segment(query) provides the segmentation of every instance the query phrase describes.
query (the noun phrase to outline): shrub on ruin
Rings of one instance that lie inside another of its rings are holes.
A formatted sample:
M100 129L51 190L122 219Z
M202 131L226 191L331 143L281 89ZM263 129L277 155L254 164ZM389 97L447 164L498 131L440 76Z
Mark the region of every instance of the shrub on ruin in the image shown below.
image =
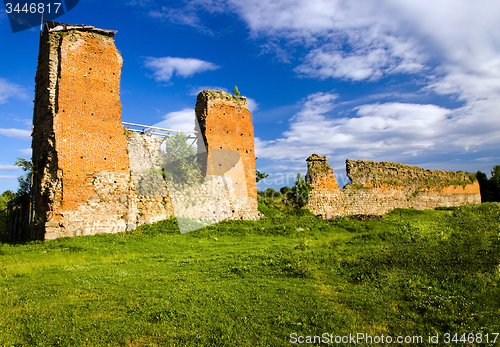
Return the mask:
M166 180L169 182L176 184L184 184L200 182L202 178L201 171L201 164L197 155L197 149L188 143L188 139L187 135L180 131L177 135L168 137L165 142L165 144L167 159L165 163L163 172Z
M307 205L309 198L309 188L300 173L299 173L293 187L291 188L292 194L291 193L292 200L295 205L299 207L303 207Z

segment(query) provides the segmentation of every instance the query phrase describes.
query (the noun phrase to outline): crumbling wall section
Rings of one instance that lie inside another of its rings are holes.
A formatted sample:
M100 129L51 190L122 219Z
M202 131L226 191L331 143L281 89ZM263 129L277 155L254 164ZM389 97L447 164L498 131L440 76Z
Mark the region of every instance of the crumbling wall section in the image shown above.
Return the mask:
M254 143L254 133L251 113L248 111L246 98L242 96L233 96L222 91L204 90L198 94L195 111L201 137L197 143L204 143L208 154L204 167L206 175L225 176L231 180L235 198L233 202L234 209L232 218L253 219L258 219L256 177ZM234 151L233 155L224 150ZM238 158L228 158L232 156L240 156ZM229 160L232 164L225 162Z
M412 166L403 164L388 162L380 162L357 160L359 161L346 160L346 170L347 176L351 181L351 186L371 188L391 187L402 190L416 192L414 191L443 192L443 189L453 186L453 192L455 193L455 188L460 190L456 192L467 193L465 192L475 193L477 182L474 175L469 174L462 172L452 172L436 170L427 170ZM461 191L458 187L462 187Z
M132 175L128 150L129 144L121 121L120 82L122 59L114 43L114 32L89 26L69 25L53 22L46 22L40 45L36 83L33 140L33 154L34 172L32 194L34 198L35 214L34 227L37 231L38 238L52 239L57 237L117 232L134 229L136 225L164 219L172 215L172 209L167 193L138 192L136 176ZM145 152L136 155L133 159L135 165L141 162L135 158L143 156Z
M161 148L163 138L142 135L126 130L121 123L120 78L122 59L114 44L114 32L87 26L76 26L47 21L40 43L36 83L33 140L33 152L34 172L32 193L35 201L35 220L33 224L39 238L52 239L59 237L121 232L134 229L137 225L159 221L174 215L179 218L189 218L211 223L234 218L258 219L256 194L254 144L252 120L244 97L233 97L222 92L211 91L200 94L197 105L197 116L202 125L198 134L201 153L205 152L205 178L198 183L182 187L176 187L165 179L164 165L168 165L166 154Z
M346 172L351 181L343 190L329 184L324 182L331 178L333 173L324 156L312 155L307 159L308 165L308 183L311 189L308 207L313 213L329 218L345 215L358 214L384 214L395 208L431 209L440 206L456 206L481 202L478 182L471 175L461 172L431 171L412 166L395 163L346 160ZM329 174L317 175L318 167Z

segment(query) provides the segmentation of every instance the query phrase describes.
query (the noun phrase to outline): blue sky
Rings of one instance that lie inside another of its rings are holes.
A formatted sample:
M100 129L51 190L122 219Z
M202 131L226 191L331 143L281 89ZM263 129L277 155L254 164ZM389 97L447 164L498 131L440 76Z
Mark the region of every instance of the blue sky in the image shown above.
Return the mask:
M87 24L103 29L118 30L115 40L124 60L121 83L122 121L191 130L197 92L206 88L232 91L236 84L242 94L248 97L255 126L257 169L272 174L258 187L290 185L298 172L306 173L306 157L313 153L327 156L340 184L346 184L345 159L401 162L430 169L490 172L493 165L500 164L500 2L487 0L468 1L462 0L349 0L196 0L174 1L146 0L81 0L75 8L56 20L70 24ZM31 126L38 47L39 27L13 34L3 7L0 16L0 128L0 191L17 189L17 177L23 173L13 166L17 157L31 158Z

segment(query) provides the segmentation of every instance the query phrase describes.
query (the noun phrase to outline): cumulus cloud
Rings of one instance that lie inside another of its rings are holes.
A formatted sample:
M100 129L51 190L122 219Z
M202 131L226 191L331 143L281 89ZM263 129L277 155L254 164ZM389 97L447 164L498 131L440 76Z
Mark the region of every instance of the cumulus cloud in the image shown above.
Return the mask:
M154 125L156 126L169 129L187 131L194 131L195 125L195 110L188 108L182 110L169 113L163 116L164 120Z
M26 156L27 156L31 157L32 155L32 149L30 148L26 148L28 149L21 149L17 150L19 151L21 155Z
M31 131L27 130L11 128L8 129L0 128L0 135L3 135L9 137L21 139L31 139Z
M0 164L0 171L21 171L21 167L20 169L18 166L12 165L4 165Z
M395 97L391 102L371 104L370 95L362 95L366 102L341 114L335 114L335 101L344 97L328 93L311 94L302 102L302 108L290 121L289 129L276 139L268 141L256 139L256 148L258 157L284 161L275 164L294 167L293 163L284 164L287 159L302 160L313 152L345 158L375 158L405 161L408 156L429 156L467 151L492 151L500 145L500 32L497 27L500 16L500 2L492 0L480 0L472 2L467 0L375 0L371 1L357 0L224 0L219 2L226 12L236 13L246 24L252 38L261 43L267 52L274 50L277 56L288 58L295 66L294 71L302 78L348 80L363 89L363 85L397 74L411 75L412 88L431 96L428 100L436 100L436 96L443 96L439 105L417 99L407 102ZM208 11L212 0L192 0L184 2L190 11ZM460 101L461 105L456 108L439 106L448 103L443 101Z
M162 57L158 58L148 57L145 62L145 66L153 71L153 74L156 81L163 82L168 82L174 74L181 77L190 77L197 73L218 69L219 67L213 63L193 58Z
M248 110L252 113L256 111L259 107L259 104L254 100L256 99L248 98L247 96L247 106Z
M14 97L25 97L26 95L24 89L20 86L11 82L10 83L7 79L1 78L0 79L0 104L6 103L9 98Z
M11 180L18 178L16 177L18 176L8 175L0 175L0 179Z
M357 158L383 160L396 160L402 162L412 161L411 157L420 156L431 156L436 152L458 153L490 145L494 146L500 137L500 119L485 119L481 122L473 122L466 107L453 110L430 104L416 104L395 102L380 104L368 104L353 108L351 116L339 117L335 114L335 101L338 96L330 93L315 93L305 99L299 112L291 119L289 130L285 131L279 139L267 141L256 138L256 155L260 158L282 161L301 162L311 154L316 153L329 156L337 162L342 162L347 158Z

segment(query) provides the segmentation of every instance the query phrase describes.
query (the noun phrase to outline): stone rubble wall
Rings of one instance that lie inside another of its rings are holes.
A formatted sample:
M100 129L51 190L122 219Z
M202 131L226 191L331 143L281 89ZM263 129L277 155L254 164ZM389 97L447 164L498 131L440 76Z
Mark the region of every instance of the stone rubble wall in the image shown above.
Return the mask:
M468 174L460 172L449 172L425 170L417 167L394 163L358 161L346 160L348 177L353 181L343 189L338 188L333 172L327 162L326 157L312 155L307 159L308 165L308 173L306 177L308 184L311 189L307 207L314 213L328 219L339 216L357 214L384 214L395 208L431 209L441 206L458 206L466 204L475 204L481 202L478 182L473 180Z
M94 28L90 26L73 26L47 21L40 40L33 121L33 154L34 172L32 193L35 203L35 219L32 224L38 239L54 239L59 237L113 233L136 229L137 225L159 221L174 216L197 219L212 223L227 219L258 219L255 179L255 164L251 116L246 107L246 99L242 96L237 103L209 100L203 105L197 105L197 110L204 115L204 124L210 124L209 134L199 133L202 145L200 152L206 153L209 147L212 155L206 163L221 163L217 150L226 150L234 156L232 166L210 168L205 179L199 183L177 188L165 180L162 169L166 162L166 154L161 148L163 139L126 131L121 122L120 79L122 59L114 43L114 32ZM224 131L222 142L213 131ZM212 112L213 108L222 110L223 114Z
M202 182L183 186L171 184L164 179L161 172L165 155L161 148L162 139L133 133L128 136L128 153L131 165L130 174L119 174L108 172L99 172L91 182L95 193L89 197L87 201L81 203L76 210L67 210L62 212L60 221L47 221L45 239L54 239L59 237L115 233L134 229L139 225L156 222L174 216L201 220L210 224L219 222L226 219L257 219L252 210L247 210L251 203L250 198L238 197L230 177L207 175Z

